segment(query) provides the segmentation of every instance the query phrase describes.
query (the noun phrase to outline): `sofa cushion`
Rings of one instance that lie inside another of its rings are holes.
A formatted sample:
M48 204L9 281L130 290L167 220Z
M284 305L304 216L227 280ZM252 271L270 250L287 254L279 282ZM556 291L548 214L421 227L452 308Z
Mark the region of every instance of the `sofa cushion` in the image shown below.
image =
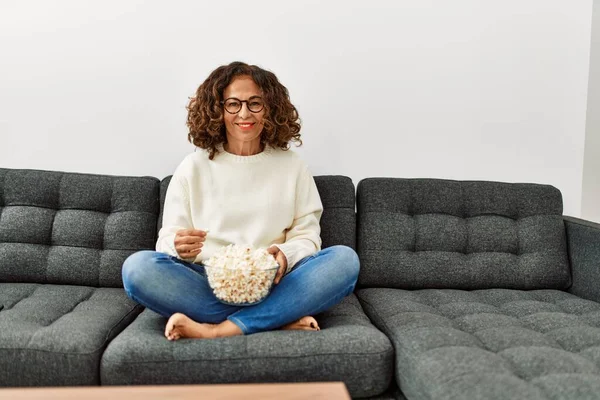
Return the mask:
M566 289L570 284L570 273L567 254L565 230L562 218L562 200L560 192L555 188L547 185L425 179L369 178L359 182L357 190L358 224L358 242L357 249L361 262L359 287L390 287L404 289L449 288L470 290L492 288L523 289Z
M349 177L341 176L315 176L314 179L324 208L320 223L321 229L322 248L329 247L335 245L345 245L356 250L356 225L355 202L355 188L353 182ZM168 176L161 182L160 191L160 214L158 228L160 230L162 223L162 212L167 189L172 176Z
M399 289L370 288L358 290L358 297L374 323L391 338L396 352L396 377L398 384L408 399L577 399L600 398L600 304L579 298L569 293L553 290L522 291L502 289L493 289L470 291L428 289L416 291L407 291Z
M159 210L159 182L157 178L143 177L122 177L30 170L0 169L0 282L28 282L113 287L122 287L121 268L124 261L129 255L139 250L154 249L156 238L156 226Z
M108 342L141 312L141 307L127 297L123 289L74 286L46 285L25 283L0 283L0 305L5 306L0 312L0 386L49 386L72 385L98 385L100 357Z
M364 313L355 296L351 295L329 310L316 316L322 330L315 332L278 330L233 337L213 339L181 339L177 341L168 341L164 336L166 319L146 309L135 321L110 343L103 356L101 367L101 381L103 385L153 384L180 384L323 381L344 381L353 396L377 395L385 391L392 379L393 363L393 350L389 339L372 325Z

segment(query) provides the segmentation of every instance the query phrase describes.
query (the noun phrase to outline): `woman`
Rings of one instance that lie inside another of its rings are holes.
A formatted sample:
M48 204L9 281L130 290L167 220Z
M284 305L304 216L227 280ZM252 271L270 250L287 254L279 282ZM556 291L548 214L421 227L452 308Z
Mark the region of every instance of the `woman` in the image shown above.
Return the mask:
M319 223L323 208L314 180L306 165L294 152L288 151L290 142L301 142L298 112L289 100L288 91L271 72L238 61L216 69L198 89L188 106L188 140L203 151L194 152L185 158L175 171L166 194L162 225L155 251L143 251L133 254L125 261L122 272L125 291L132 299L168 318L164 334L170 341L182 338L210 338L248 334L275 329L320 330L313 316L328 309L354 291L359 271L359 261L355 252L347 246L333 246L322 250ZM226 305L218 301L210 289L202 263L221 247L232 243L268 249L280 266L270 295L259 304L247 307Z

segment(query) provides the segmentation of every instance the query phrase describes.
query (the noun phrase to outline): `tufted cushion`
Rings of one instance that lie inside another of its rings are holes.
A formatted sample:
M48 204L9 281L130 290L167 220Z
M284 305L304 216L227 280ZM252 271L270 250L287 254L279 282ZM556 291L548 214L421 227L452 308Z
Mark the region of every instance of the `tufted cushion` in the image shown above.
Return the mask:
M142 309L127 297L121 288L99 288L65 285L45 285L26 283L0 283L0 304L5 307L0 313L0 386L41 386L74 385L98 385L100 357L108 342L130 323Z
M408 399L578 399L599 398L600 390L600 304L579 298L569 293L553 290L520 291L501 289L467 291L431 289L415 291L376 288L358 290L358 296L371 320L391 338L396 351L396 379Z
M320 332L288 331L278 330L247 335L207 340L181 340L173 343L163 338L166 319L147 309L110 344L102 357L101 380L103 385L221 383L336 381L344 381L351 395L357 397L376 395L385 391L392 379L393 367L393 349L388 338L373 326L365 314L355 295L350 295L329 310L316 316L321 328Z
M335 245L345 245L354 249L356 248L356 225L355 202L355 190L353 182L349 177L341 176L316 176L314 178L324 209L320 222L321 230L322 248L329 247ZM162 212L167 189L172 176L170 176L161 181L160 194L161 213L159 220L159 231L162 224Z
M29 282L121 287L121 269L123 261L135 251L154 248L156 237L156 225L159 209L159 182L157 178L143 177L122 177L30 170L0 169L0 282Z
M570 277L562 212L562 200L560 192L554 187L543 185L425 179L371 178L360 181L357 191L358 223L358 252L361 262L360 286L379 286L406 289L439 288L472 289L496 288L527 289L545 288L564 289L570 285Z

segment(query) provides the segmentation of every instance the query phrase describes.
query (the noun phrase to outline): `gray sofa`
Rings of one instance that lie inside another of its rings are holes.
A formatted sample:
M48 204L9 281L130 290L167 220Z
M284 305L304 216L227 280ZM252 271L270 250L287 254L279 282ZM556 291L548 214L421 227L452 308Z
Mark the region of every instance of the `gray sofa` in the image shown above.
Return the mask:
M353 398L408 399L577 399L600 398L600 225L562 216L561 192L551 186L423 179L373 178L362 180L356 189L349 177L323 176L314 177L325 208L321 222L323 247L342 244L355 248L361 259L361 271L356 292L325 313L316 316L322 328L320 332L276 331L222 339L169 342L163 336L165 319L127 299L121 287L120 268L125 258L137 250L153 249L161 219L161 207L170 178L122 177L26 170L0 169L0 307L0 386L25 386L344 381Z

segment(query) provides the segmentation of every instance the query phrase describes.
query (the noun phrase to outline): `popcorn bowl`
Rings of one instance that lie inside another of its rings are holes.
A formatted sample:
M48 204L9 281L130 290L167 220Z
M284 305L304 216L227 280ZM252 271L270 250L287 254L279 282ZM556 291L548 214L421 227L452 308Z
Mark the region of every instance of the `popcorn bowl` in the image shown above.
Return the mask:
M205 269L208 282L216 298L222 303L237 306L248 306L260 303L269 295L273 286L273 282L279 267L274 258L263 249L254 250L249 246L240 246L230 245L221 249L218 255L214 256L202 263Z

